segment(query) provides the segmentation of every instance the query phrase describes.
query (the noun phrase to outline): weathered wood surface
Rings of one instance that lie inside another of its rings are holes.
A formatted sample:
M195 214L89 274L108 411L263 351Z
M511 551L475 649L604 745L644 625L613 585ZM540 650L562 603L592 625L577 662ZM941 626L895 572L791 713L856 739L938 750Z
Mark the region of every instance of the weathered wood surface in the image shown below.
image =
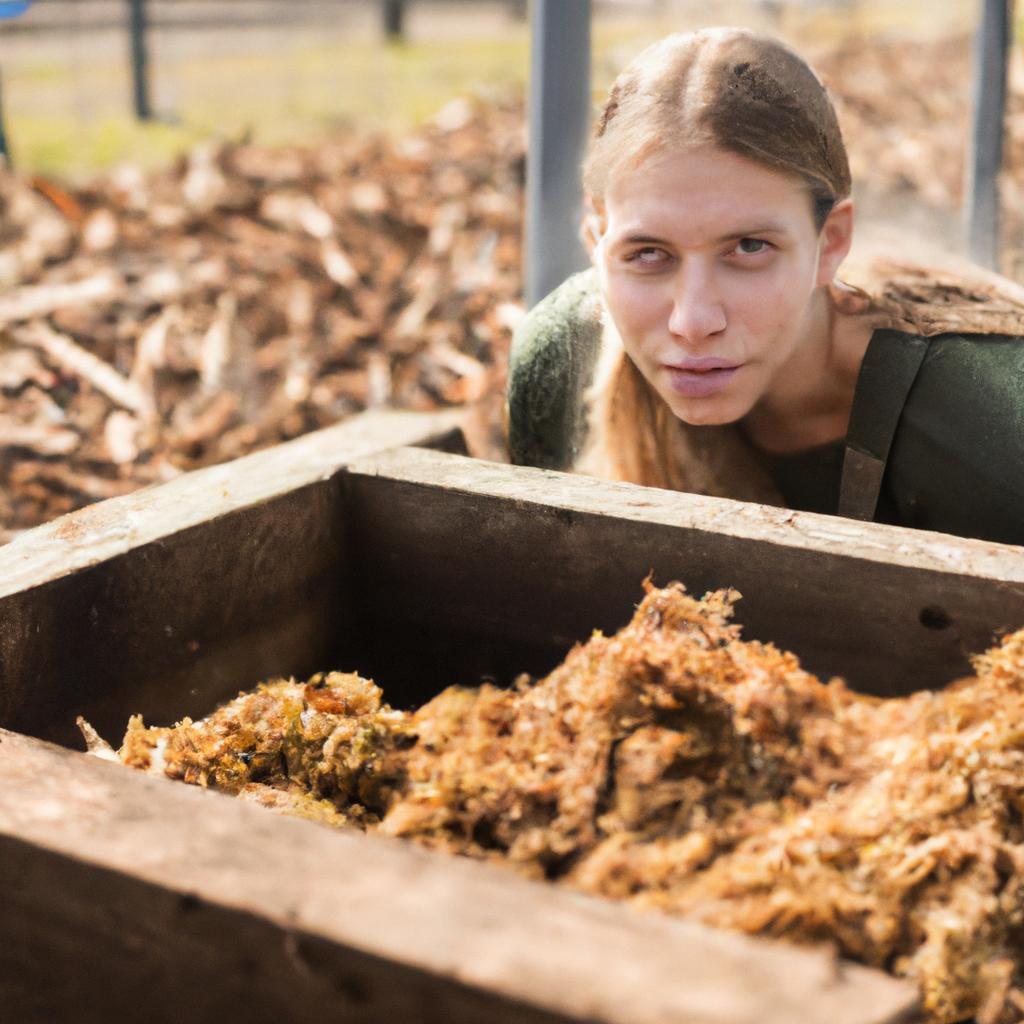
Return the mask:
M0 550L0 723L23 732L75 743L74 717L81 712L106 734L120 736L129 707L164 721L207 712L214 703L275 674L306 673L322 667L349 623L344 503L337 476L347 461L389 445L428 443L460 445L456 417L449 414L373 413L227 464L191 473L169 483L91 506L24 534Z
M424 851L408 844L283 818L218 794L175 784L0 730L0 1003L5 1021L31 1022L137 1020L162 1021L331 1022L606 1022L612 1024L889 1024L915 1020L912 987L865 968L836 961L829 953L752 940L520 879L507 870Z
M368 412L337 425L226 463L187 473L169 482L91 505L24 533L0 549L0 598L32 588L143 546L332 478L349 462L386 448L422 444L447 446L448 442L465 451L456 437L461 416L457 411L436 413Z
M660 584L678 577L694 592L731 585L745 594L738 612L748 634L795 650L820 675L840 674L871 693L899 693L943 683L969 671L968 655L989 647L995 634L1024 625L1024 549L488 463L423 451L366 452L445 434L450 418L375 415L63 517L0 549L0 725L76 745L74 717L81 712L110 738L118 737L132 711L161 722L204 713L216 702L263 678L335 667L374 674L395 703L416 703L454 682L475 683L485 674L508 680L519 671L544 672L595 627L613 631L627 619L649 571Z
M504 466L423 451L394 450L350 464L345 474L364 632L379 639L363 669L378 674L390 694L394 675L409 672L416 682L397 684L404 699L413 699L412 685L428 690L439 683L433 667L465 650L464 672L505 676L519 669L543 671L595 628L612 631L628 620L649 571L659 585L678 578L694 593L734 586L745 596L736 611L747 636L772 641L799 654L807 667L824 676L840 673L861 690L891 695L943 684L970 671L968 656L990 647L996 634L1024 626L1024 548L737 502L641 488L527 468ZM417 655L416 663L403 665L392 641L399 634ZM444 645L444 656L432 656L431 646Z

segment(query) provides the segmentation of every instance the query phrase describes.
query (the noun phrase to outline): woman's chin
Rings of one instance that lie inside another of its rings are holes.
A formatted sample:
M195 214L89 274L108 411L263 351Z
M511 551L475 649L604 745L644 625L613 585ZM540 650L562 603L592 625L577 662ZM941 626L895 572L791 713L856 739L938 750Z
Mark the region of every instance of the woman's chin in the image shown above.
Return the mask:
M724 401L718 398L682 401L677 397L668 403L671 410L678 419L691 426L721 426L737 422L747 411L734 402Z

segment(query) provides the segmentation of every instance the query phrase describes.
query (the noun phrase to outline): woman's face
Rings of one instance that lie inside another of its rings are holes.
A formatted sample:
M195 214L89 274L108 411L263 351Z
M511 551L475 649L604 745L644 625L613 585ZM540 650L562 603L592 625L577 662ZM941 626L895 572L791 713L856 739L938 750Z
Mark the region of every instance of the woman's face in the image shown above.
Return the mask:
M601 276L606 305L627 352L647 380L680 419L692 424L724 424L742 419L765 395L800 382L787 379L802 372L802 352L819 326L820 304L812 302L820 287L831 280L839 261L822 257L807 186L798 179L721 150L706 148L653 156L637 168L620 172L608 189L603 210L604 232L593 255Z

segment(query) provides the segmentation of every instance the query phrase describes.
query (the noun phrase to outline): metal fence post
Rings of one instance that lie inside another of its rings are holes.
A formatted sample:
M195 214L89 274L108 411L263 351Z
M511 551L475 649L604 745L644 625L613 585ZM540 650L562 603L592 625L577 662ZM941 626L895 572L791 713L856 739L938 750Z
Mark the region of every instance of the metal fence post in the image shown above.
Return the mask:
M968 248L970 257L983 266L998 270L1000 241L999 175L1003 160L1003 144L1010 28L1010 0L983 0L980 26L975 40L974 55L973 116L965 189Z
M533 306L571 273L586 266L588 261L579 236L582 199L580 171L591 111L590 84L590 0L534 0L531 9L531 57L529 111L529 141L527 159L527 194L525 291L527 304Z
M152 120L153 114L150 100L149 83L149 62L147 44L147 0L128 0L130 17L130 32L134 106L136 118L141 121Z
M4 122L3 111L2 79L0 79L0 166L4 166L9 168L11 164L7 139Z
M406 10L406 0L383 0L383 25L385 37L390 41L399 42L404 38L404 22Z

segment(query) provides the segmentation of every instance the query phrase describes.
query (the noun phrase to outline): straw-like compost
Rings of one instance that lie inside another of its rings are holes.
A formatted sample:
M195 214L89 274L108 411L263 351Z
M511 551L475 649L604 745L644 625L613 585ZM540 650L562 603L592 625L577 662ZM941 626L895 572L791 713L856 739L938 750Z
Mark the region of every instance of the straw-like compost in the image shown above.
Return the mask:
M83 723L92 750L137 768L225 791L330 824L353 825L464 855L504 861L526 874L729 928L801 942L832 942L843 955L917 980L931 1024L975 1018L982 1024L1019 1020L1024 1002L1024 629L975 660L977 675L943 690L887 700L856 695L841 680L823 682L801 669L797 656L742 637L730 620L736 592L719 591L697 601L675 584L648 591L630 623L611 638L596 634L540 682L522 678L514 689L451 687L414 713L392 710L374 684L353 674L320 674L305 684L280 680L241 696L201 721L154 729L134 718L116 755Z

